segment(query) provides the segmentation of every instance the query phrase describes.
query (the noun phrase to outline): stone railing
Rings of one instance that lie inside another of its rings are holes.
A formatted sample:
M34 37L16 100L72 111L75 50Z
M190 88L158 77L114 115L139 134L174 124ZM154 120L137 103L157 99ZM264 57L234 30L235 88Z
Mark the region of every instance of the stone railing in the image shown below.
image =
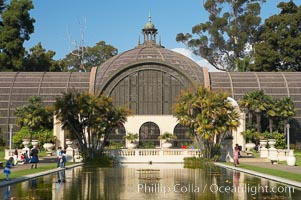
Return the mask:
M274 160L282 161L286 161L289 155L289 150L283 149L267 148L261 148L260 151L260 157L263 158L268 158Z
M108 149L104 151L106 155L115 157L118 160L123 163L148 163L152 162L165 163L183 163L185 157L197 157L201 156L201 154L199 150L195 149L128 149L108 150Z

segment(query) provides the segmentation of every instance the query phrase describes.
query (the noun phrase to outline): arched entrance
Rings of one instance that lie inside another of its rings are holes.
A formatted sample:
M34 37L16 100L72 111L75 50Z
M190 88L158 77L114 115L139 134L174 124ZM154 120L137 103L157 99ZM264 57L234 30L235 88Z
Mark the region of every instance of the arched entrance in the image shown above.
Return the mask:
M160 145L158 138L160 134L160 130L158 125L152 122L147 122L143 124L142 125L139 130L139 144L140 148L153 148Z
M174 142L174 147L182 148L181 147L182 145L189 146L193 143L192 137L190 135L189 137L188 129L187 127L180 124L177 124L174 129L174 133L177 137L176 141L175 139Z

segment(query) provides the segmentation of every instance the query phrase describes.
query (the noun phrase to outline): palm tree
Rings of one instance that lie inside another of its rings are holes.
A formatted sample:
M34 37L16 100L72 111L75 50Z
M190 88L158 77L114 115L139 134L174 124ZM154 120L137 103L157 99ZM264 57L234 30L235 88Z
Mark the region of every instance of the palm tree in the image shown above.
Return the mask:
M62 124L62 128L66 129L77 139L85 158L94 158L97 152L101 153L112 129L118 127L126 121L126 117L129 113L127 110L121 107L115 107L111 98L105 95L97 96L87 93L80 93L75 90L70 90L57 99L55 103L55 114Z
M291 117L294 116L296 111L293 100L289 97L283 97L279 102L279 106L278 104L279 110L279 116L280 120L284 122L284 126L286 125ZM284 130L286 130L285 127Z
M256 118L256 127L258 132L260 133L262 132L261 121L261 117L264 111L265 112L267 110L268 106L269 99L267 95L265 95L263 90L254 90L244 95L241 102L240 101L240 106L241 106L249 111L248 112L252 115L255 114ZM249 123L251 122L250 120Z
M276 121L279 115L279 101L280 100L276 99L275 100L269 97L269 102L267 107L267 111L266 114L269 120L269 132L272 133L273 131L273 127L274 121Z
M17 125L21 127L26 126L32 131L36 131L42 129L52 129L53 123L53 115L50 108L49 107L45 107L43 104L42 98L37 96L33 96L29 98L29 100L28 105L22 106L16 108L15 114L17 118Z
M229 96L225 93L221 92L217 92L211 91L203 87L199 87L196 91L185 91L181 96L178 101L175 105L175 112L178 119L181 124L188 127L191 134L195 137L198 142L200 147L205 146L204 150L205 152L204 154L206 158L213 158L215 150L220 144L223 137L227 132L232 130L238 127L239 123L239 116L235 109L232 105L227 98Z

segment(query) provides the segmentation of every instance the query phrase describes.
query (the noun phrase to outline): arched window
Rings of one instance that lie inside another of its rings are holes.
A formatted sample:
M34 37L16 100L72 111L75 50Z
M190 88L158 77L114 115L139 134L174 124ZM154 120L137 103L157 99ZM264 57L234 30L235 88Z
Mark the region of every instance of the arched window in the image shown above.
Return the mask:
M139 132L139 144L141 147L142 148L153 148L157 145L160 145L158 138L160 134L160 130L157 124L156 124L152 122L146 122L140 127Z
M177 124L174 129L174 133L177 137L176 141L175 139L174 141L174 145L175 147L179 147L179 149L182 145L186 145L187 146L192 144L193 143L192 136L190 136L188 131L188 127L184 126L180 124Z
M123 125L121 125L121 127L113 129L109 135L108 137L109 145L111 145L115 143L116 143L120 144L116 146L120 146L124 146L125 145L125 141L124 136L126 135L126 131Z

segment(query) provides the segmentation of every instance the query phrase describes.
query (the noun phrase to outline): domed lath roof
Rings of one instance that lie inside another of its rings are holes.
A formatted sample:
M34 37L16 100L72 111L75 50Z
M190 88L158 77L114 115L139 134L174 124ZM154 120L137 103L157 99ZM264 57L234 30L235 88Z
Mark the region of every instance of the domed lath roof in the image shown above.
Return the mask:
M142 30L144 37L144 41L135 48L122 53L115 56L104 63L96 69L95 80L93 81L94 85L94 92L98 94L104 91L109 84L119 75L123 76L126 70L131 73L135 70L142 70L141 67L146 65L154 67L158 70L162 71L166 70L173 74L177 74L184 78L186 83L191 85L200 84L204 84L204 80L203 69L196 63L190 59L185 56L180 54L164 48L161 44L157 44L156 39L157 30L154 25L151 21L150 15L148 21ZM138 69L133 69L138 66Z
M115 74L133 66L141 65L144 63L149 63L169 66L169 67L175 69L173 70L178 71L183 75L189 79L191 83L198 84L204 84L203 72L203 68L193 61L187 57L183 55L170 50L166 49L160 45L144 44L120 54L115 56L107 61L97 68L95 79L95 93L99 93L103 91Z

